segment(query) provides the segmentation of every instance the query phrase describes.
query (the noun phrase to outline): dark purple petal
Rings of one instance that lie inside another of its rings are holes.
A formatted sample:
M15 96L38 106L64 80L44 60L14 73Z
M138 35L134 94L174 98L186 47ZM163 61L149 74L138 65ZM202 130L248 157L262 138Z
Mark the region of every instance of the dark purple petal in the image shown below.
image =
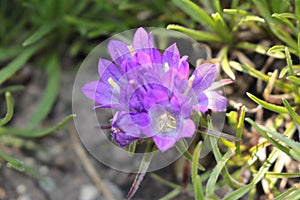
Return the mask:
M132 57L128 48L127 44L123 42L116 40L111 40L108 45L108 50L112 59L117 65L121 66L121 65L123 61L124 60L128 59Z
M148 110L155 104L157 104L163 102L167 102L169 99L168 93L167 92L163 90L154 89L149 91L148 91L144 97L143 102L144 107L147 111Z
M100 58L98 64L98 71L100 78L101 76L102 81L108 83L108 79L111 78L117 83L118 83L120 78L121 78L122 74L119 68L117 67L111 62L109 60L103 59Z
M203 64L198 67L197 67L193 73L193 74L195 77L192 84L192 88L194 89L195 93L201 92L210 87L214 81L216 76L217 69L215 64Z
M108 85L98 81L94 81L86 84L82 87L82 91L84 94L86 96L96 102L100 104L105 104L103 105L109 104L113 104L117 102L118 102L118 98L113 90L113 88Z
M150 121L150 119L147 113L146 112L142 112L140 113L130 113L130 115L134 123L140 126L145 126L149 125Z
M113 130L121 132L129 136L136 137L141 137L142 135L141 127L135 123L132 119L132 115L127 112L120 111L122 112L117 112L114 117L112 123L112 128Z
M156 136L155 137L154 135L153 140L155 144L158 148L160 151L164 152L166 151L175 145L176 141L177 142L175 138L171 138Z
M208 108L214 111L221 112L225 111L227 106L227 99L218 92L216 91L212 91L208 90L204 92L206 93L205 94L208 98Z
M124 134L126 133L120 132L115 129L115 131L112 131L112 135L115 142L116 141L119 145L119 146L123 147L129 144L135 140L139 139L138 137L134 137L129 135Z
M152 41L152 36L151 32L148 36L148 34L144 28L138 28L134 36L132 45L134 49L136 52L140 50L146 50L154 47L153 40Z
M105 108L109 108L116 109L119 111L125 111L127 109L125 105L121 104L108 104L104 105L98 105L93 107L93 109Z

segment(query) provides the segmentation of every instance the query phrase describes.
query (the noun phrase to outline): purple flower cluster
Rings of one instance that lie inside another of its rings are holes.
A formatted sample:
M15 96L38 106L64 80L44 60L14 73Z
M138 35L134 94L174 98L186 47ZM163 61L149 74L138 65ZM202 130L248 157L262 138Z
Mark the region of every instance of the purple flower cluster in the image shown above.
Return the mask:
M88 97L100 105L94 108L111 108L117 111L114 116L111 123L112 127L112 135L114 139L120 146L124 146L135 140L143 138L152 138L156 146L163 152L167 151L170 148L180 139L186 137L191 138L195 132L196 128L194 122L189 118L193 109L203 113L209 110L218 111L225 111L227 104L227 100L212 87L216 76L216 66L213 64L203 64L197 67L190 76L190 70L187 56L181 57L176 44L171 45L162 53L154 47L152 35L147 33L143 28L138 28L133 39L132 45L128 45L123 42L116 40L109 41L108 50L113 61L99 58L98 71L101 80L88 83L82 87L83 93Z

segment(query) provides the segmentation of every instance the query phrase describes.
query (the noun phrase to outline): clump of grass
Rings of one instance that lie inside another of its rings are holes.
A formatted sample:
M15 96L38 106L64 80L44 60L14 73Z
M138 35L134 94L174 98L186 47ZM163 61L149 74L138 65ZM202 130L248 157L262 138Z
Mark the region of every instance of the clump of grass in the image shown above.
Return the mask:
M200 141L194 151L191 170L192 182L188 184L187 191L194 195L196 199L239 199L243 197L250 199L255 199L263 196L268 199L298 199L300 195L298 181L300 177L300 171L291 169L290 165L298 165L300 158L300 145L299 141L300 127L300 119L299 115L300 109L299 95L300 89L299 67L300 49L300 0L290 1L269 1L265 0L241 1L236 0L228 1L201 1L201 6L189 0L173 0L172 2L186 14L186 18L190 21L190 26L174 24L167 25L168 29L177 30L187 34L200 42L204 42L214 49L215 53L211 60L219 63L222 69L231 79L235 80L242 74L252 77L258 82L266 82L263 92L253 90L256 94L246 93L241 98L248 98L258 105L254 110L241 103L232 100L228 97L231 103L227 116L229 122L237 137L242 140L234 143L220 139L219 144L227 147L227 151L224 155L217 146L213 146L213 154L217 163L215 167L205 172L197 167L201 145ZM262 66L257 66L258 62L252 61L249 57L258 54L263 55L265 59L271 61L268 65L281 65L278 69L269 72ZM153 174L153 178L173 188L171 192L165 195L162 199L171 199L181 194L181 186L168 182ZM220 196L217 191L221 188L226 191Z

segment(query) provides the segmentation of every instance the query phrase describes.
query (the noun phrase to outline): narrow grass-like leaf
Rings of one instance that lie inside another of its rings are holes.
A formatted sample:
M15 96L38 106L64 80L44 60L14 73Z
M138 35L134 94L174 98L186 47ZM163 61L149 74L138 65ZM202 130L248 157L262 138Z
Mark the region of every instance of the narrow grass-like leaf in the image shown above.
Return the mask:
M237 44L236 47L239 48L243 49L250 50L257 52L257 53L265 55L267 52L268 48L262 45L254 44L247 42L241 42Z
M242 133L244 124L245 112L245 106L241 106L243 107L239 110L239 117L237 126L236 131L236 136L238 139L242 139ZM236 149L236 154L240 156L241 156L240 143L240 141L236 141L235 143Z
M293 65L290 53L288 48L286 46L285 50L286 58L287 66L289 70L289 74L292 76L296 75L295 74L293 67ZM295 102L298 103L300 102L300 99L299 88L296 84L292 82L292 88L295 94Z
M0 119L0 127L8 123L11 119L13 115L14 111L14 100L10 92L6 92L5 94L6 102L7 111L4 117L5 118Z
M285 135L292 135L294 133L296 129L293 123L292 123L286 130L284 135L277 132L269 129L265 127L261 126L260 127L261 130L266 132L273 136L275 138L279 140L288 146L290 146L293 151L300 153L300 143L286 137Z
M284 105L289 112L289 113L295 122L296 124L300 126L300 117L298 115L290 105L286 99L284 97L282 100Z
M279 179L286 178L298 178L300 177L300 173L287 173L283 172L279 173L273 172L267 172L265 176L267 178L281 178Z
M0 71L0 85L5 81L8 79L15 73L24 66L24 65L30 58L35 52L37 52L40 47L38 46L33 46L31 47L26 49L12 61L6 66L2 69Z
M191 172L193 186L194 190L195 199L199 200L203 200L204 198L202 184L201 178L198 174L198 166L201 149L202 142L199 142L196 147L193 154L192 169L192 174Z
M262 100L258 98L250 93L246 92L248 93L246 93L249 98L258 104L269 110L273 111L277 113L288 113L288 110L284 107L275 105Z
M183 139L179 140L175 145L176 149L185 156L186 159L192 163L193 161L193 157L189 151L188 150L187 142ZM198 168L203 171L206 169L199 163L198 164Z
M231 68L230 67L228 60L228 47L229 49L228 45L227 47L222 48L220 52L221 62L221 66L224 72L233 80L235 80L235 75Z
M214 194L216 182L217 182L218 177L232 154L234 152L235 148L232 148L218 161L216 166L213 170L211 174L209 179L208 180L206 187L206 196L207 198L213 194Z
M299 189L289 195L289 199L293 200L300 199L300 190Z
M295 76L288 76L287 79L298 85L300 85L300 78L299 78Z
M228 185L232 188L237 188L241 186L239 182L238 182L230 176L230 175L226 167L226 165L222 170L222 174L227 184ZM213 153L217 163L221 160L222 156L217 144L217 139L213 137L209 137L210 143L212 147Z
M283 152L287 154L288 155L290 155L289 149L281 144L279 143L275 140L269 136L268 136L266 132L270 133L271 131L272 130L268 131L263 127L258 125L254 122L254 121L249 118L246 118L246 121L250 124L257 130L259 134L268 140L271 144L279 149Z
M267 50L267 54L271 56L275 57L279 59L284 59L285 57L284 48L286 48L282 45L275 45L273 46Z
M176 197L183 192L181 190L180 188L178 189L179 188L175 189L174 189L170 192L164 196L158 199L161 200L172 200L176 198L174 197Z
M50 32L52 31L57 27L58 23L55 21L50 21L52 22L47 22L45 23L28 38L22 43L23 46L27 46L32 44L36 42L41 39L41 38L45 36Z
M274 200L287 200L290 194L291 194L297 190L298 190L300 189L296 189L298 188L294 186L290 188L286 191L275 198Z
M135 152L137 143L137 141L133 141L133 142L129 144L129 146L128 151L130 156L133 156Z
M14 158L5 153L6 152L0 151L0 158L7 162L7 167L12 168L21 172L24 172L25 170L24 162L20 160Z
M42 130L36 130L20 129L12 127L0 127L0 135L4 135L4 134L16 136L31 138L40 137L47 135L55 131L56 131L66 124L69 121L75 117L75 116L73 113L65 118L56 125L50 128Z
M253 184L249 184L247 185L242 187L229 194L222 199L225 200L229 200L238 199L245 195L245 194L251 190L254 186Z
M227 200L238 199L245 195L247 193L253 188L254 188L259 181L263 178L268 171L271 166L275 161L277 158L279 154L279 150L278 149L274 149L269 155L267 159L260 168L258 172L256 174L251 182L251 183L236 190L231 193L223 198L223 200Z
M213 19L209 16L205 10L201 8L190 0L173 0L171 1L181 9L193 19L209 29L213 31L215 31L217 27L216 28L215 23Z
M246 10L236 9L223 9L223 12L226 13L231 14L235 14L245 16L249 15L248 14L248 12Z
M294 35L297 35L297 31L293 23L288 19L284 16L277 13L273 13L275 14L272 14L272 18L273 17L281 21L281 24L286 24L291 30Z
M127 195L127 198L128 200L132 198L138 189L140 184L144 177L146 173L148 168L149 168L150 163L154 154L152 151L155 145L152 141L151 143L149 143L146 149L141 162L139 168L138 172Z
M267 82L270 80L270 76L267 75L246 64L245 63L243 64L233 61L229 61L229 65L235 69L239 71L245 72L246 73L256 78L261 79L266 82ZM285 92L290 92L291 88L291 85L286 83L281 82L283 81L276 80L275 82L275 86L279 88Z
M212 14L212 18L213 18L215 22L215 26L216 26L219 28L214 31L224 40L222 41L228 44L231 44L233 40L233 35L231 31L229 31L229 29L224 20L219 12Z
M151 178L155 179L157 181L161 182L161 183L174 189L181 189L181 186L169 181L165 179L164 179L158 175L154 173L152 173L150 174Z
M223 42L221 38L218 36L212 33L202 31L186 28L182 26L178 25L170 24L167 26L167 30L168 29L179 31L180 31L190 36L194 39L198 41L207 42Z
M270 19L271 21L270 10L266 1L264 0L253 0L253 2L256 6L256 7L260 12L260 13L265 19L269 21Z
M47 116L49 112L50 112L53 105L54 104L59 92L60 82L60 68L59 59L57 55L54 55L50 57L46 67L47 77L47 85L43 96L37 109L30 119L28 127L30 129L32 129L38 126L42 120L44 120Z
M6 92L12 92L22 90L25 88L23 85L14 85L10 86L4 87L0 89L0 95Z

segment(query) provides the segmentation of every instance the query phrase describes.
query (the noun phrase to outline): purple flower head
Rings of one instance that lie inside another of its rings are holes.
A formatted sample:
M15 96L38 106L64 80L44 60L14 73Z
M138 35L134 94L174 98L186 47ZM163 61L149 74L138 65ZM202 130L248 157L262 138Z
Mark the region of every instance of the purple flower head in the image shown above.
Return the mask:
M215 64L203 64L197 67L191 75L187 56L180 56L176 43L169 47L162 53L154 47L152 35L147 33L143 28L139 28L135 33L132 44L128 45L123 42L115 40L110 41L108 48L112 61L99 58L98 71L101 80L88 83L81 88L84 94L99 105L94 108L111 108L117 111L112 120L112 135L115 141L121 146L125 146L135 140L143 138L152 138L157 147L163 152L167 151L170 148L180 139L186 137L190 138L194 135L196 128L195 124L190 118L192 110L199 111L203 113L209 110L216 111L225 111L227 104L227 100L214 87L217 70Z

